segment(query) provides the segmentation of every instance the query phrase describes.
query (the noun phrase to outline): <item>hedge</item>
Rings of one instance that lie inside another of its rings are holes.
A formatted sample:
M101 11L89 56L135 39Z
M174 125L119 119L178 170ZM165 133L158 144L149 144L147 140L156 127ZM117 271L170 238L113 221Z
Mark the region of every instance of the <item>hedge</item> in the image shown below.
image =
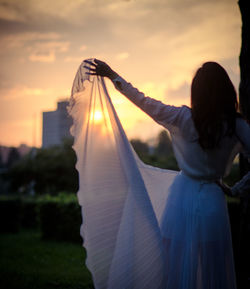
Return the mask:
M21 222L21 227L29 229L38 228L39 226L39 211L38 202L36 199L32 198L26 198L22 200Z
M79 206L75 195L62 193L53 197L49 195L34 198L28 197L23 198L15 197L0 197L0 233L18 233L21 228L29 229L34 228L40 229L42 238L48 240L66 241L77 242L82 242L80 235L81 215L80 206Z
M16 233L19 231L21 223L21 207L22 203L20 198L1 198L0 201L0 233Z
M40 228L42 238L46 240L66 241L75 242L82 242L80 235L81 215L81 211L75 195L62 193L54 197L47 195L36 198L0 198L0 233L17 233L21 227L24 228ZM230 200L228 202L228 208L234 245L236 245L238 241L240 214L240 207L239 202Z
M81 212L80 207L77 201L75 196L62 194L57 197L48 197L40 201L39 207L40 211L40 226L43 239L52 240L62 241L81 242L80 232L81 218Z

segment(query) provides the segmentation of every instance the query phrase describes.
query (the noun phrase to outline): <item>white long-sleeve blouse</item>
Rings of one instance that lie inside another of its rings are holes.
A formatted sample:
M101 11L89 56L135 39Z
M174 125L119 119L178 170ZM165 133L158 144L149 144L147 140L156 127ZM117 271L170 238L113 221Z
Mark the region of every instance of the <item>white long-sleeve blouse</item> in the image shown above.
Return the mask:
M151 117L158 123L167 129L170 133L175 154L179 167L187 176L197 179L208 181L213 181L222 178L229 170L233 160L237 153L243 148L249 156L250 154L250 126L242 119L237 117L236 124L236 132L232 137L226 136L222 139L218 148L207 150L202 149L198 142L198 134L193 121L190 108L186 106L178 107L164 104L160 101L145 96L144 94L120 77L118 77L112 81L116 88L130 100Z

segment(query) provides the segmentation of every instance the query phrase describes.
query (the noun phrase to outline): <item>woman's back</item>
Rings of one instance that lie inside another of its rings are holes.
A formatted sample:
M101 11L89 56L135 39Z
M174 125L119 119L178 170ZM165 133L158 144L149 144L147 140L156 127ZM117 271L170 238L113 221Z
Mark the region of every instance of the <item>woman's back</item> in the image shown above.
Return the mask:
M198 179L214 181L223 177L228 171L235 156L239 152L241 145L235 133L231 136L224 136L217 147L212 149L203 149L198 142L198 134L193 121L190 108L184 106L181 108L183 111L182 116L178 122L178 126L171 129L172 142L175 154L179 167L186 175L195 179ZM236 119L239 122L238 129L241 125L242 119Z
M216 126L213 117L209 125L196 125L194 119L202 119L203 115L194 115L194 110L185 106L179 107L169 106L146 96L117 75L113 74L112 80L117 89L171 133L176 157L182 172L178 174L171 171L154 168L144 164L136 158L126 137L107 91L103 79L98 78L85 84L91 86L96 84L102 86L97 89L87 89L83 83L84 79L89 80L81 66L74 82L72 100L73 108L75 143L74 147L78 158L77 166L80 178L79 201L82 207L84 221L82 229L88 256L88 265L93 275L96 288L165 289L236 289L231 240L226 200L221 188L215 181L223 176L228 166L239 149L240 141L250 153L250 127L240 118L225 119L229 129L223 135L223 125ZM106 120L102 125L97 122L91 120L99 97L96 91L100 94L100 105ZM213 137L214 127L216 132L212 141L203 132L209 132ZM90 68L94 75L100 70L95 63L95 68ZM103 125L105 129L100 134Z
M195 179L207 180L214 181L219 179L229 172L233 160L241 148L241 142L246 150L250 153L250 128L246 122L240 117L236 118L235 132L231 135L224 135L221 139L218 145L214 148L206 149L202 148L199 142L199 136L195 126L190 108L186 106L177 107L163 104L163 103L154 99L147 97L119 76L118 78L113 81L116 88L150 116L157 122L167 129L170 133L175 154L179 167L185 174Z

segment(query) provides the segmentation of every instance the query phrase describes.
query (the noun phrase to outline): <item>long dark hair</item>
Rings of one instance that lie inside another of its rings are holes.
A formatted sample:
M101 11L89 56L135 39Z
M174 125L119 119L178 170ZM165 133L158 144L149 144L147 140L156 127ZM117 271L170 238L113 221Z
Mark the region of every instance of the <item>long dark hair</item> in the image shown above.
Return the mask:
M222 66L215 62L205 62L197 71L193 79L191 87L191 103L192 117L199 136L199 143L203 149L212 149L218 147L221 139L223 136L227 135L231 136L235 131L235 125L238 105L236 93L235 89L226 71Z

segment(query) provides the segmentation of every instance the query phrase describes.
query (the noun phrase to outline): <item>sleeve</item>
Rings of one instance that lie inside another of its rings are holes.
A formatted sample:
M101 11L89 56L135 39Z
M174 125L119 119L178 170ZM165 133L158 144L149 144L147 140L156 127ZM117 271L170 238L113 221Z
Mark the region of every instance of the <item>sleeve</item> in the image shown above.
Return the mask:
M248 191L249 193L250 189L250 172L248 172L244 177L231 188L232 194L235 196L241 196Z
M120 77L118 77L113 80L113 83L117 90L119 91L142 110L158 123L166 128L172 132L175 127L179 127L183 123L188 107L185 106L179 107L163 104L162 102L146 96L144 94Z
M246 156L248 159L250 156L250 127L248 123L241 118L237 118L236 123L236 132L237 136L243 147L243 152Z

